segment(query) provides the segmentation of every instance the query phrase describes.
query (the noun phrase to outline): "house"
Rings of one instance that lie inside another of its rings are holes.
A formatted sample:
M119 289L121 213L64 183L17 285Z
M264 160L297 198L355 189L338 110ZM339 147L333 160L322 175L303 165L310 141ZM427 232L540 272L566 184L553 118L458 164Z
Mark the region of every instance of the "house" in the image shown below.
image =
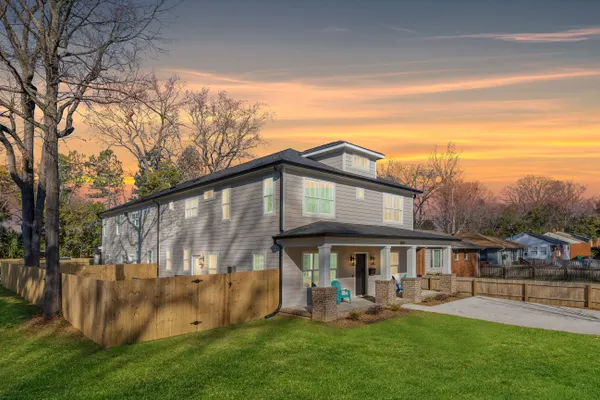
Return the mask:
M453 243L452 252L451 267L452 273L459 277L476 277L479 265L479 255L480 247L475 244L463 240ZM420 248L417 251L417 276L441 274L442 270L442 253L440 249ZM434 232L439 235L446 235L451 238L454 236L438 232Z
M567 260L571 259L570 254L570 244L567 238L554 237L549 235L526 232L522 232L506 239L528 246L524 256L524 260Z
M478 248L479 260L482 263L497 266L510 265L518 262L524 255L527 246L511 241L495 237L483 235L478 233L458 233L455 236L463 240L463 242L470 244Z
M592 240L583 236L567 232L559 232L555 230L546 233L545 236L547 236L566 241L568 244L569 250L568 250L570 259L575 259L579 257L590 258L592 254L591 252L592 246Z
M281 292L283 306L304 306L310 302L310 288L328 286L336 278L355 295L374 295L375 280L417 276L417 258L427 249L433 252L435 261L429 266L445 274L451 274L452 247L461 243L460 239L446 235L413 230L413 201L419 190L377 177L376 162L384 158L383 154L343 141L338 141L303 151L288 149L174 186L168 189L102 212L102 255L105 263L126 262L142 262L157 263L159 276L211 274L277 268L281 270Z

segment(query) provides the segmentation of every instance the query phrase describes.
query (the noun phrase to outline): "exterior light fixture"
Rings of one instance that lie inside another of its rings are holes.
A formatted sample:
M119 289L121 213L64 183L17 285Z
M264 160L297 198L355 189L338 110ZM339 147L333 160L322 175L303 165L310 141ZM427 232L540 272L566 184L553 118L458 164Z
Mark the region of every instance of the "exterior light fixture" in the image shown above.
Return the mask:
M374 266L375 264L375 256L372 254L370 254L369 257L371 266Z
M356 260L356 258L353 254L352 256L351 254L350 259L351 266L355 266Z

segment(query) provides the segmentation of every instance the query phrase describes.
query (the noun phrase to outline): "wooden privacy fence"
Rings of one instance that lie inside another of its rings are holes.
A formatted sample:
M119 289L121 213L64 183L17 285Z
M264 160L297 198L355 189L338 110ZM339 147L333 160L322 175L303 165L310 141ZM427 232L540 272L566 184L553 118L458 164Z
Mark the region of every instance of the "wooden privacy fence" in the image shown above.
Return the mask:
M586 267L566 267L529 265L531 266L515 266L505 267L481 266L479 270L479 276L486 278L521 279L531 279L565 281L577 281L600 282L600 268Z
M158 277L157 264L122 264L100 265L86 265L68 262L70 263L61 263L61 273L69 274L87 277L100 280L118 281L123 280L132 280L133 278L142 279L150 279Z
M440 282L441 276L437 275L423 275L421 278L421 286L422 290L430 290L439 291L440 289Z
M515 300L558 306L600 309L600 285L569 282L559 282L493 279L479 278L456 278L457 284L457 293L464 295L477 295Z
M8 264L3 262L0 266L2 281L2 285L30 302L38 305L42 305L45 282L46 270L42 268L34 267L26 267L22 265Z
M62 274L62 301L64 318L95 342L107 347L147 341L241 323L261 318L271 313L276 309L279 299L279 270L265 270L226 274L193 276L125 281L103 281L75 275Z

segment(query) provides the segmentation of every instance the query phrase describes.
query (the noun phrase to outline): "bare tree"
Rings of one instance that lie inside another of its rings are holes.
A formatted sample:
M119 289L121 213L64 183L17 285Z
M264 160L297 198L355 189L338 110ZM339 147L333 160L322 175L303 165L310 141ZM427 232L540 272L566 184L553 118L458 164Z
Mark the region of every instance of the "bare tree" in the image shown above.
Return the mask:
M516 207L523 215L532 209L542 207L550 203L555 191L555 182L553 179L540 176L528 175L519 179L515 184L509 185L503 190L503 198L505 203Z
M196 147L192 146L187 146L182 152L177 161L176 165L177 169L181 172L182 178L185 181L193 179L203 175L204 168L201 160L200 153Z
M202 173L210 173L227 168L239 162L252 157L252 151L265 143L261 135L261 129L274 115L270 112L264 110L264 105L260 103L249 104L245 101L232 99L226 92L220 92L214 96L210 95L208 88L198 92L188 92L187 97L186 110L191 123L191 140L199 151L201 163L204 169Z
M3 100L0 104L9 111L41 130L43 135L42 166L38 187L41 193L45 193L46 275L44 302L44 317L53 317L60 309L59 284L59 195L58 140L72 134L74 116L81 104L90 104L94 102L107 103L114 101L113 94L122 84L136 79L135 70L142 53L155 48L165 15L170 11L170 6L163 0L151 4L132 0L55 0L49 1L3 0L0 4L0 16L3 28L3 40L0 46L0 64L12 76L15 88L3 85L0 90L3 94L12 93L22 97L26 106L35 105L43 114L43 119L39 123L25 111L31 108L17 107ZM22 66L20 60L33 54L35 63ZM18 54L23 48L32 49L22 56Z
M587 190L586 186L572 181L555 181L554 185L553 195L551 201L552 206L553 204L555 229L563 229L568 225L575 216L583 214L586 206L586 199L584 199L584 194Z
M423 192L416 197L413 209L415 227L421 228L425 222L431 218L431 209L430 204L437 191L446 183L457 182L462 176L463 172L460 166L460 154L457 152L454 144L449 142L445 152L439 153L437 145L429 156L426 164L408 164L395 160L391 160L380 165L379 170L379 175L383 178L415 188Z

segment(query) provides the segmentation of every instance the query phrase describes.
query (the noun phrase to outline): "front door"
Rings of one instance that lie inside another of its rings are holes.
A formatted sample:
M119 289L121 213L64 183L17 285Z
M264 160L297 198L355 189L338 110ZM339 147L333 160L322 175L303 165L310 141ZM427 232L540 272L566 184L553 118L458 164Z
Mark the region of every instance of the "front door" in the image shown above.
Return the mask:
M366 294L366 254L356 254L355 278L356 280L356 295L362 295Z

